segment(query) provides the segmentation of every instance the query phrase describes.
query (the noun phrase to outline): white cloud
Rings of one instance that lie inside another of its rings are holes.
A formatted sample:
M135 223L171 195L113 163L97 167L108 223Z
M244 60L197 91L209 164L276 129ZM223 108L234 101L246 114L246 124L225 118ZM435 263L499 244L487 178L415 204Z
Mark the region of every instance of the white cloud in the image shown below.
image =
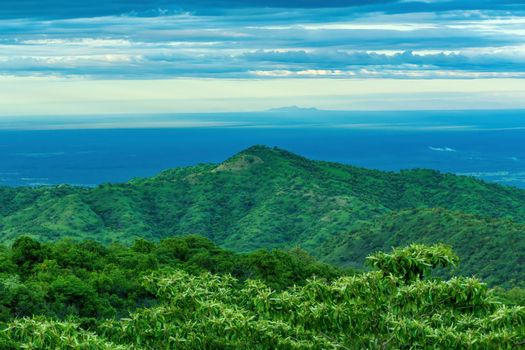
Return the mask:
M428 148L433 151L444 152L458 152L454 149L449 147L437 147L429 146Z
M2 115L110 113L253 110L293 104L335 109L525 108L525 71L524 18L517 13L485 10L400 13L382 13L378 5L373 13L352 9L236 9L216 15L174 14L159 12L160 16L152 17L131 15L65 19L28 19L0 20L0 111Z
M440 27L436 24L428 23L324 23L326 24L320 23L322 24L312 24L300 25L297 27L303 28L307 30L344 30L377 31L398 31L402 32L411 31L416 31L426 29L432 29Z
M153 17L119 16L49 20L24 19L0 20L0 74L27 76L36 75L90 76L94 79L181 77L239 78L260 77L335 77L406 78L435 78L522 77L524 55L522 34L525 18L511 13L484 11L447 11L432 13L360 13L344 8L340 9L253 10L246 9L213 16L200 16L188 13ZM297 57L272 55L271 53L298 53ZM300 52L306 55L301 62Z
M131 41L123 39L115 39L93 38L76 38L60 39L54 38L56 39L36 39L24 40L19 42L20 44L29 45L43 45L47 47L60 46L66 46L99 47L127 47L132 45Z

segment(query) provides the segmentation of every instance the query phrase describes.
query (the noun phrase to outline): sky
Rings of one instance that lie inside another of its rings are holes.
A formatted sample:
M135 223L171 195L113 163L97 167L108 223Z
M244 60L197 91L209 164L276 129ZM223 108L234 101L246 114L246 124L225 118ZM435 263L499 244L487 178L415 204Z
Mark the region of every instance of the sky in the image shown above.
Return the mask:
M525 1L463 0L456 1L434 0L198 0L187 1L167 0L74 1L60 0L1 0L0 5L0 117L103 114L250 111L291 105L341 110L492 109L525 108Z

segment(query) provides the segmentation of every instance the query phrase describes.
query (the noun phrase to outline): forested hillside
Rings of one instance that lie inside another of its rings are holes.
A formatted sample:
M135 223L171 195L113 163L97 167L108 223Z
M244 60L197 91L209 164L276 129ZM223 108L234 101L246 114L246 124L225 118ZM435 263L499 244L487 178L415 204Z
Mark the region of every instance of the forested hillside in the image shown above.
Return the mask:
M391 212L369 222L356 229L335 235L324 243L319 254L327 261L340 266L360 267L363 260L371 251L384 250L416 242L428 244L438 242L445 242L453 246L461 257L462 264L461 273L468 275L475 275L492 285L507 287L516 286L524 286L525 266L525 224L515 222L509 219L496 219L438 208L426 208L422 209L409 209Z
M155 177L89 188L68 187L0 188L0 299L0 349L133 349L142 350L177 349L515 349L525 346L525 268L525 191L429 170L384 172L306 159L283 150L258 146L245 150L222 163L167 170Z
M23 234L41 241L53 241L60 238L91 239L104 243L118 242L131 243L139 237L155 241L176 235L197 234L205 236L220 246L243 252L264 248L289 248L298 246L319 258L343 266L361 267L364 257L377 250L418 242L452 244L462 262L459 272L479 275L494 285L512 286L523 285L525 253L523 246L525 231L525 191L483 182L476 179L420 169L396 172L385 172L320 161L312 161L283 150L255 145L220 164L208 164L168 170L152 178L136 179L124 184L104 184L94 188L78 188L65 185L54 187L0 189L0 240L10 244Z

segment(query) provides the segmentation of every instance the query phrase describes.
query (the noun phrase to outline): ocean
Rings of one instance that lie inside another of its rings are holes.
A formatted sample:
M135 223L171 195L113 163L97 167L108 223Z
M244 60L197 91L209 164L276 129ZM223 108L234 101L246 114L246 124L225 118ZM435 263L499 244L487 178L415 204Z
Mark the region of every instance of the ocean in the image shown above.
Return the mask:
M155 123L137 126L126 124L121 128L107 127L97 128L95 124L89 128L63 127L3 128L0 121L0 186L33 186L67 184L82 186L93 186L108 182L123 182L138 177L152 176L165 169L202 163L217 163L254 144L280 147L309 158L337 162L370 168L396 171L401 169L428 168L481 178L488 181L525 188L525 114L520 111L489 111L467 112L460 119L457 112L423 112L413 113L395 112L366 115L362 113L344 114L311 111L308 118L296 118L297 111L284 110L285 117L273 114L269 117L261 114L246 117L221 115L194 117L184 115L186 120L229 120L229 124L219 123L214 126L199 126L171 127L165 123L171 117L165 116L156 118L164 123L158 128ZM45 125L40 122L26 125Z

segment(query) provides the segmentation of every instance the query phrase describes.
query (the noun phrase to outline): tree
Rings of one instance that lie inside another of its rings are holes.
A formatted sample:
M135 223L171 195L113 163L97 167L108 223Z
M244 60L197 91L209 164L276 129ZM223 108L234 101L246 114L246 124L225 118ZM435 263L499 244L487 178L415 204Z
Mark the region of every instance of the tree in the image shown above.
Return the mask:
M411 282L420 279L428 275L431 270L438 267L455 267L459 262L459 258L453 251L451 247L441 244L430 246L419 244L413 244L409 246L410 247L394 249L392 253L378 252L366 258L368 264L382 271L385 275L392 275L400 278L407 282Z
M33 270L34 266L44 261L46 254L46 250L41 243L27 236L24 236L19 238L13 243L12 248L12 260L18 267L19 272L24 276L28 276Z

